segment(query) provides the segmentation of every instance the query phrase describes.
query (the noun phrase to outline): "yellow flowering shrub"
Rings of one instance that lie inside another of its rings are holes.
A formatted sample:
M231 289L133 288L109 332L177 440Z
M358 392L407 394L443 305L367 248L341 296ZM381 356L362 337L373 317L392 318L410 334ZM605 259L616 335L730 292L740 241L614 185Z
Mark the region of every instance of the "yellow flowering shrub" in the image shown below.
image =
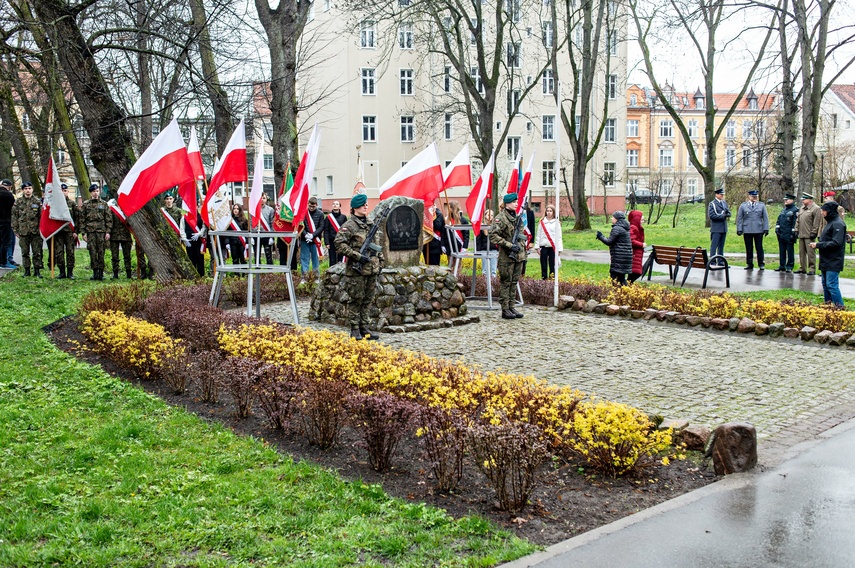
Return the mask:
M180 341L170 338L162 326L129 316L117 311L91 311L85 317L80 328L82 333L92 341L98 351L108 356L118 364L135 370L144 378L150 378L157 375L166 358L170 356L179 357L183 355L184 349Z
M639 410L619 403L592 400L580 403L573 419L575 435L570 444L593 468L609 476L616 477L633 470L637 470L653 464L656 454L666 449L671 443L672 435L670 430L651 430L652 424L647 416Z

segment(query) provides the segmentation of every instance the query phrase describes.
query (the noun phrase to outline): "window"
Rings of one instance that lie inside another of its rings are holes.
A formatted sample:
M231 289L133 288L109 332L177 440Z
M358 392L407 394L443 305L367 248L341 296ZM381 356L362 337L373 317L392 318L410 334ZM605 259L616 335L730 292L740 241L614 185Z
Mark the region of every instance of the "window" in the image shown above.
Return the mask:
M705 109L705 99L702 97L697 97L699 98L695 99L696 103L696 108L699 109Z
M662 179L660 185L660 195L668 197L672 192L673 184L673 180L669 179Z
M748 106L750 110L757 110L758 108L758 102L756 98L753 98L749 100L749 104Z
M453 22L451 16L447 16L442 18L442 29L447 32L452 30L453 28Z
M470 76L472 80L475 85L478 92L482 93L484 92L483 83L481 79L480 73L480 69L477 67L470 67Z
M662 168L669 168L673 166L673 148L659 148L659 166Z
M315 4L316 3L312 2L309 7L309 9L307 17L307 21L310 22L314 21L315 16L314 12Z
M754 126L756 135L758 140L765 137L765 121L761 120L757 120Z
M556 178L555 173L555 161L542 161L542 187L554 187Z
M638 167L639 161L639 149L631 149L627 151L627 167Z
M554 37L553 26L551 21L543 21L542 24L542 30L543 38L542 36L543 45L548 48L552 48L554 43Z
M57 165L61 165L65 163L65 151L62 149L58 149L57 152Z
M83 159L84 157L84 163L88 166L92 166L93 164L91 158L89 154L84 154Z
M618 43L617 30L612 29L608 31L607 40L608 50L610 55L616 56L618 53Z
M727 168L733 168L735 165L736 157L736 153L735 149L726 149L726 157L725 164Z
M451 70L451 66L444 66L443 85L443 91L446 93L451 93L452 86Z
M549 69L544 71L542 78L542 88L543 94L548 95L554 94L554 75L553 70Z
M660 120L660 134L659 134L661 138L673 138L673 120Z
M412 69L400 69L400 95L413 95L413 73L414 73Z
M477 37L478 37L476 32L480 30L480 26L478 24L478 20L472 17L470 20L471 25L470 34L470 45L477 45Z
M616 18L618 10L618 3L614 0L610 0L608 4L608 14L610 19L613 20Z
M365 142L377 142L376 116L362 116L362 127L363 131L362 140Z
M400 49L412 49L414 46L414 39L413 24L410 22L405 22L400 25L398 32L398 41Z
M614 143L616 140L616 127L617 119L613 118L608 118L610 119L606 119L604 130L604 142L609 143Z
M508 0L507 5L507 13L510 18L513 22L519 22L521 18L521 0Z
M517 43L506 43L507 57L507 66L511 68L520 68L520 55L521 45Z
M636 94L632 94L630 98L630 105L632 106L636 106L637 104L637 96Z
M687 125L688 133L690 138L698 138L698 121L693 119L688 121Z
M453 136L452 119L452 113L446 113L444 117L444 140L451 140Z
M613 162L605 162L603 165L603 181L606 187L614 187L615 183L616 173L616 164Z
M375 95L375 68L363 68L361 71L361 79L362 95Z
M508 159L512 161L518 159L521 145L521 141L520 137L507 137L507 145Z
M616 99L617 93L617 75L613 74L609 74L606 78L606 94L608 99L612 100Z
M751 163L752 152L751 149L745 148L742 153L742 166L745 168L750 168L752 164Z
M329 11L330 7L330 0L324 0L323 3L323 8L324 12L325 12Z
M157 137L160 133L160 125L157 123L153 123L151 128L153 137Z
M333 195L334 191L333 175L329 175L327 176L326 177L326 194L329 195Z
M726 139L735 139L735 130L736 128L734 120L729 120L726 125Z
M639 120L627 120L627 137L639 137Z
M513 114L519 110L520 99L521 97L521 92L518 90L511 90L507 92L508 100L508 114L509 116Z
M398 0L398 5L401 7L406 7L410 5L410 1L412 0Z
M742 125L742 139L750 139L752 136L752 128L753 126L751 120L743 120Z
M542 118L542 140L547 141L552 141L556 138L554 138L555 115L544 115Z
M263 170L272 170L274 166L274 161L273 154L263 154Z
M369 20L367 20L360 23L360 48L375 48L376 28L376 22Z
M579 139L581 126L581 115L575 115L575 123L574 134L577 139Z
M690 178L687 182L688 193L693 196L697 194L697 179L695 178Z
M415 137L414 132L414 116L401 116L401 142L414 142Z

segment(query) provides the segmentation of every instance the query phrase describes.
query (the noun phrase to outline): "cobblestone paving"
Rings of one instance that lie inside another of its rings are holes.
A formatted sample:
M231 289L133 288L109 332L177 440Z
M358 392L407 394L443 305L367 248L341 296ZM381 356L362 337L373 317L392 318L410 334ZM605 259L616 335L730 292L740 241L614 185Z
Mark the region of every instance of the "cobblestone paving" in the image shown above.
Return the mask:
M537 307L524 307L525 319L502 320L498 311L476 311L482 323L417 333L381 334L381 340L391 346L420 351L435 357L459 360L482 367L532 375L671 418L680 418L713 427L725 421L749 421L756 426L762 449L772 452L784 449L855 415L855 350L838 349L639 320L571 312L558 312ZM291 319L289 304L275 304L262 307L262 315L290 323ZM308 303L301 304L301 322L309 327L322 327L307 319Z

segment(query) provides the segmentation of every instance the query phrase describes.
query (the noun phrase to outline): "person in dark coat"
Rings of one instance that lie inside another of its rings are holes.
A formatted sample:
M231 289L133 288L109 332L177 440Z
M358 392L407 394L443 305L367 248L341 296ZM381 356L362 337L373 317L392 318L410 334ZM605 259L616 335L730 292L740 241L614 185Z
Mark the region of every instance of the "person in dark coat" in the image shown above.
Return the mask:
M330 214L325 217L322 227L323 239L325 244L328 248L328 252L329 266L332 266L341 261L341 255L338 254L335 244L335 239L339 230L347 220L347 216L341 212L341 203L337 200L333 202Z
M492 209L486 209L483 214L481 229L475 240L475 251L480 252L498 251L498 245L490 242L488 251L488 231L485 227L490 226L494 220L494 215ZM495 277L497 269L497 257L482 260L482 270L485 276Z
M238 236L233 237L229 236L228 239L229 252L232 259L232 264L246 264L244 244ZM228 230L241 231L247 231L249 228L249 220L247 215L240 204L234 204L232 207L232 218L237 226L237 230L232 225Z
M819 249L820 253L819 270L820 270L825 302L830 302L839 307L843 307L843 301L839 286L839 274L844 268L846 226L839 214L837 202L831 201L822 205L821 212L827 223L817 242L813 242L808 245L814 249Z
M630 226L623 211L616 211L611 216L612 228L608 239L598 230L596 237L610 248L610 276L615 283L622 286L627 284L626 275L632 271L633 255L630 234Z
M14 234L12 228L12 209L15 202L15 198L12 192L12 181L4 178L0 183L0 268L11 269L17 268L13 261L12 255L8 252L10 245L14 246Z
M710 232L711 236L710 255L711 259L718 256L723 256L724 252L724 246L727 233L727 226L731 213L725 199L723 187L715 190L715 197L710 203L708 207L708 216L710 220ZM715 262L710 263L711 266L723 266L725 262L715 259Z
M435 236L428 245L428 255L427 264L432 265L440 265L441 255L448 250L446 244L447 235L445 229L445 219L440 209L436 208L435 213L435 217L433 221L433 231Z
M628 219L630 227L630 236L633 256L631 273L628 279L631 284L642 276L643 257L645 244L645 232L642 225L643 219L643 213L639 210L633 210L628 213Z
M775 231L778 240L779 252L779 265L776 271L783 272L792 273L794 266L794 255L795 249L798 209L795 204L795 195L790 194L786 194L784 198L784 206L777 219Z

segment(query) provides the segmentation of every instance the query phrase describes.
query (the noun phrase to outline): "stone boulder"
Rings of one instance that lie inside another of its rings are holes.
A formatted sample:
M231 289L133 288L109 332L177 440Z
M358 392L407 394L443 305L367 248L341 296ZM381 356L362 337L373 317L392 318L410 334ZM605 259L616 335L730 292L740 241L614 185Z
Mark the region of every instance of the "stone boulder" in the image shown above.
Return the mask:
M702 321L703 318L701 316L691 315L687 315L686 318L686 323L690 326L694 327L700 325L701 325Z
M831 335L828 342L832 345L838 346L842 345L850 338L850 334L847 332L836 332Z
M829 341L832 334L831 330L822 330L815 334L813 338L816 342L820 344L824 344Z
M763 323L756 323L754 331L756 335L761 336L765 335L769 333L770 325Z
M621 309L620 306L613 304L609 304L608 306L607 304L605 311L607 315L614 316L620 314Z
M799 332L799 337L804 341L809 341L813 339L816 334L818 330L815 328L808 326L803 326Z
M785 328L785 324L781 322L777 322L769 325L769 335L772 337L778 337L782 335Z
M756 430L751 423L727 423L718 426L708 440L706 451L707 456L712 457L715 473L720 476L735 473L748 471L757 465L757 439Z
M571 308L576 299L572 296L568 295L561 295L558 299L558 303L557 308L560 310L565 310Z
M757 324L753 320L746 318L742 318L739 322L736 329L739 333L750 333L755 331Z
M688 450L697 451L703 451L710 436L711 431L708 427L700 425L690 425L675 434L675 441L684 445Z
M714 329L721 330L723 331L728 329L730 325L729 319L719 318L712 318L710 324Z
M800 332L799 328L791 327L785 327L782 333L783 337L790 339L795 339L799 337Z

